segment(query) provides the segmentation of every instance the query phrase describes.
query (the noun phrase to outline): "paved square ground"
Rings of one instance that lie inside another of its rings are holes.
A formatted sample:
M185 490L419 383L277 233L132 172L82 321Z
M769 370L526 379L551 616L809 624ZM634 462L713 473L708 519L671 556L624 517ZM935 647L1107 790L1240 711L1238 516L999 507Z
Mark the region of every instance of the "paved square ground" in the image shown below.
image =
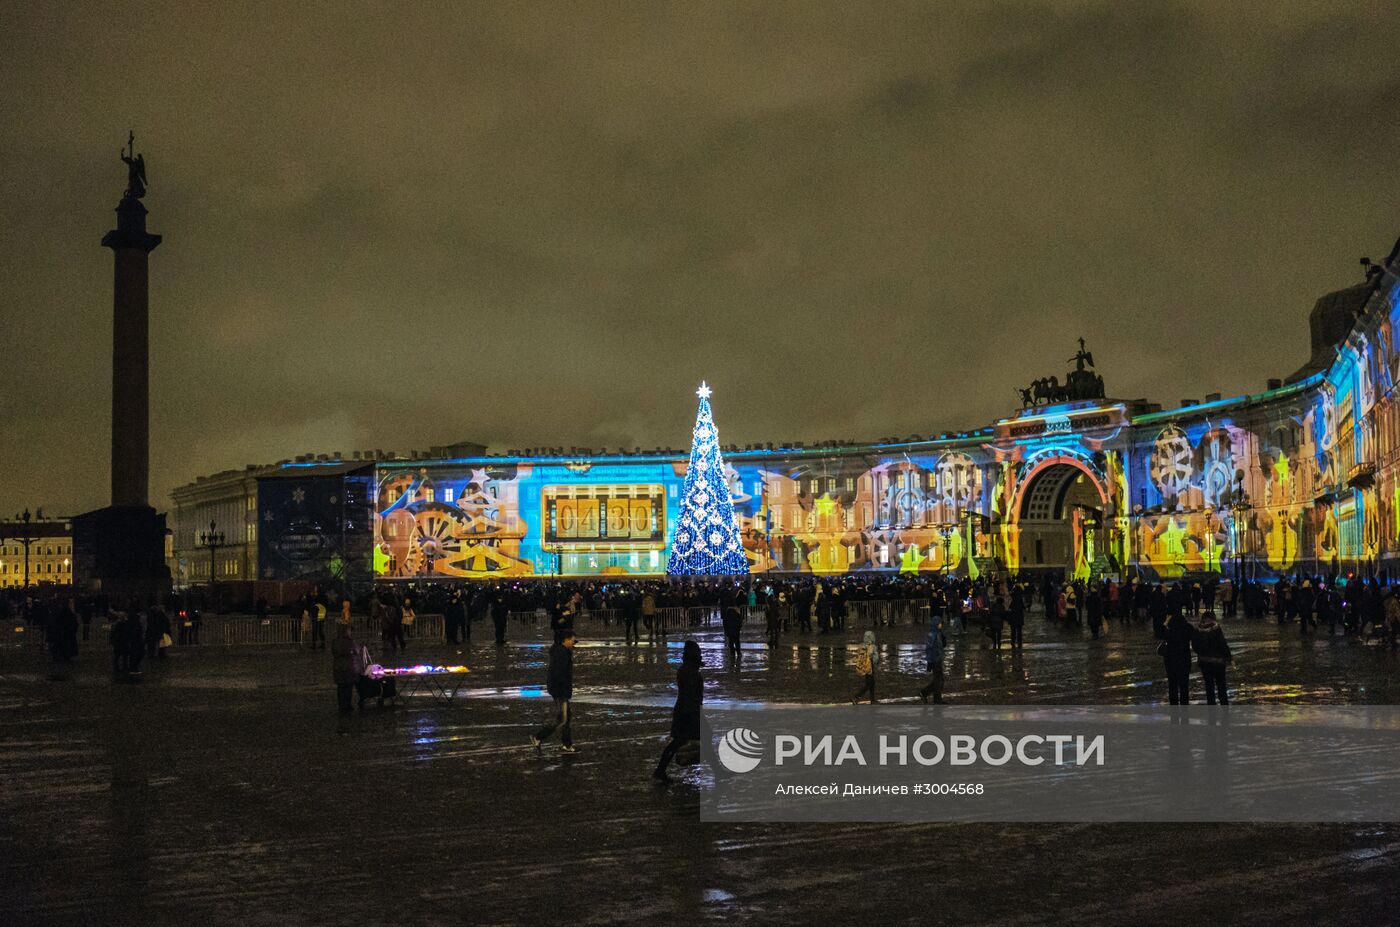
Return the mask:
M585 629L575 661L578 755L531 749L526 734L543 719L544 646L537 633L513 627L511 643L497 650L479 629L470 648L412 641L409 658L466 662L473 670L467 699L448 707L417 699L343 718L335 710L328 655L279 647L183 650L153 667L141 685L112 685L103 646L85 648L73 681L50 682L41 656L32 649L0 649L0 924L657 924L702 920L770 923L1015 925L1020 924L1386 924L1400 922L1400 825L703 825L697 820L702 767L663 787L647 778L667 732L679 643L624 647L617 629ZM1024 653L984 651L973 633L958 641L948 666L950 700L970 703L1148 704L1165 698L1161 667L1145 628L1114 625L1104 641L1050 628L1033 616ZM1325 637L1300 642L1294 629L1236 620L1226 626L1238 657L1231 681L1237 702L1394 703L1400 700L1398 661L1383 649ZM844 636L789 635L772 655L750 634L739 670L726 666L716 633L703 631L709 701L775 701L841 705L857 685L845 651L856 630ZM910 700L922 681L921 628L882 628L881 698Z

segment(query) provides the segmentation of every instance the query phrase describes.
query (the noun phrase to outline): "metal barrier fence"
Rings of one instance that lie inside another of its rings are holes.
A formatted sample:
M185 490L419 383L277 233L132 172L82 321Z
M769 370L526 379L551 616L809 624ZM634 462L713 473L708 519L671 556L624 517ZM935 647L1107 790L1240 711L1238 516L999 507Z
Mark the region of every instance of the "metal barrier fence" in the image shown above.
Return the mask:
M901 599L897 600L862 600L846 602L846 624L848 628L900 624L926 624L930 614L929 601L921 599ZM713 629L721 626L720 608L716 606L669 606L657 609L655 619L660 630L668 632L696 629ZM580 629L622 626L626 618L622 609L584 609L575 616L574 626ZM509 612L509 621L520 628L543 629L549 626L549 611L542 609ZM766 623L765 606L756 605L744 607L746 626ZM797 621L795 609L789 605L780 606L780 615L790 629L795 628ZM813 626L817 621L814 610L809 616Z
M175 647L260 645L269 644L307 644L309 640L303 639L299 619L279 615L261 619L251 615L203 616L187 629L178 618L172 618L171 634ZM41 647L44 643L43 628L21 625L11 620L0 632L0 645ZM413 625L404 627L406 639L442 640L446 637L443 616L439 614L418 614ZM354 615L351 622L352 634L357 641L369 643L381 639L381 626L364 615ZM108 647L110 627L106 622L93 621L89 640L80 645ZM330 616L323 624L327 642L335 635L338 619Z
M300 620L285 616L279 616L259 619L255 616L234 615L202 618L198 630L187 643L191 646L216 645L228 646L270 644L307 644L301 633ZM413 625L405 625L405 635L407 639L443 640L445 636L443 616L439 614L418 614ZM353 615L351 621L352 634L356 640L367 643L380 640L382 635L381 625L364 615ZM338 619L329 616L324 623L324 632L328 640L335 635ZM178 647L180 641L177 627L175 636Z
M299 619L279 615L261 619L251 615L202 616L196 628L183 629L178 618L172 618L172 635L176 646L231 646L277 644L302 644ZM881 625L927 623L930 612L928 600L856 600L845 603L847 629L862 629ZM657 609L655 621L662 632L674 633L697 629L718 629L721 625L719 606L670 606ZM621 628L625 621L624 609L581 609L574 622L579 629ZM0 629L0 646L43 646L44 636L41 628L20 626L13 620ZM414 625L405 627L407 639L444 640L445 620L441 614L419 614ZM510 612L508 621L519 629L548 630L549 617L546 609ZM381 639L381 628L366 615L352 616L352 632L357 640L369 642ZM764 605L745 607L745 624L750 628L767 623ZM108 624L94 621L88 646L108 644ZM779 609L789 631L797 629L797 620L794 608L787 604ZM328 639L335 634L336 619L328 616L324 629ZM491 619L475 622L489 631ZM809 619L815 627L817 620L814 610Z

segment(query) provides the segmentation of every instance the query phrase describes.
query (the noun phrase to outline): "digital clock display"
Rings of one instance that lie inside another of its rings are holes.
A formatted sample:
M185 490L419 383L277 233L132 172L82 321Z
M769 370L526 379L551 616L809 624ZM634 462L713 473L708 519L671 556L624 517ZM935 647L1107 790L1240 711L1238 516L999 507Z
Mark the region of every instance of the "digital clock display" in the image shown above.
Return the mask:
M545 546L568 546L648 548L659 548L664 545L665 525L665 491L660 485L624 485L620 486L547 486L543 492Z

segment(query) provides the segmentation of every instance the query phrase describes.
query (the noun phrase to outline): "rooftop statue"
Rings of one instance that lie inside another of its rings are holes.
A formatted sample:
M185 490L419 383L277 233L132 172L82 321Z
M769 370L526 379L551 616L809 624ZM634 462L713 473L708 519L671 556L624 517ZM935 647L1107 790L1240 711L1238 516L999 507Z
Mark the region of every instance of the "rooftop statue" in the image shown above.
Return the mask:
M1022 400L1023 408L1073 401L1101 399L1105 396L1103 378L1093 371L1094 361L1092 353L1087 350L1085 340L1081 336L1078 340L1080 350L1069 360L1076 364L1076 369L1067 373L1065 382L1061 384L1056 376L1035 379L1028 388L1017 388Z
M129 132L128 146L123 149L120 155L121 159L128 167L128 181L124 196L136 199L143 198L146 192L146 177L144 159L143 155L134 153L134 133Z

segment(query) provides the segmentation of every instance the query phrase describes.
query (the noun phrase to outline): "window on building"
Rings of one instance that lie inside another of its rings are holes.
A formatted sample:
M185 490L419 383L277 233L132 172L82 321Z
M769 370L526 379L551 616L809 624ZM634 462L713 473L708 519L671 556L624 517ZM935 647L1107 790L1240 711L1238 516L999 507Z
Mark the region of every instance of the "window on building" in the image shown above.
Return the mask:
M444 502L451 503L454 501L454 490L450 487L444 488Z

